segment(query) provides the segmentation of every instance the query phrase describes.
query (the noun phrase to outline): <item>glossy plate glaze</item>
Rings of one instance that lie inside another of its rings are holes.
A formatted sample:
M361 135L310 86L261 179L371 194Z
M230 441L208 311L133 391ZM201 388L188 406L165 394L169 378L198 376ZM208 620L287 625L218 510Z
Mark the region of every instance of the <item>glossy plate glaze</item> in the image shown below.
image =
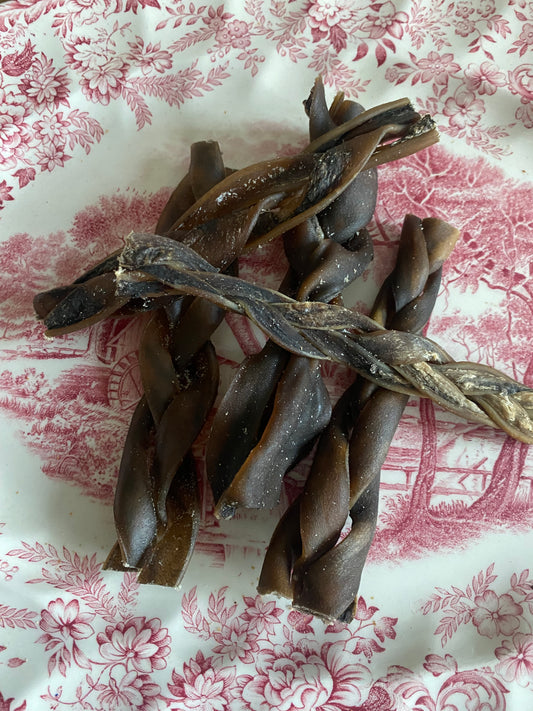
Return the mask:
M531 2L421 0L368 3L345 0L252 0L219 4L153 0L14 0L0 4L0 327L1 522L0 531L0 706L4 711L79 710L326 711L521 711L533 707L533 574L529 570L533 540L533 453L497 431L460 421L426 401L410 401L384 467L379 525L362 583L356 619L350 625L328 624L290 609L285 601L255 594L263 554L276 521L305 478L307 461L287 476L282 502L276 511L244 514L229 522L215 521L210 493L204 485L201 530L193 558L179 590L139 586L133 574L102 571L102 564L115 539L111 506L121 449L140 386L137 364L138 320L105 322L77 334L49 340L32 314L33 293L71 280L87 265L118 246L128 232L152 229L170 191L186 171L190 143L205 138L219 140L227 165L238 167L305 146L307 126L302 106L316 75L322 73L330 100L339 88L368 107L406 95L437 120L442 143L422 153L380 169L380 194L372 231L376 248L374 267L348 295L353 305L363 305L391 268L403 214L436 215L460 227L461 239L449 261L428 333L457 359L485 362L533 386L532 184L529 171L533 152L533 6ZM216 337L224 387L244 354L256 350L263 337L239 316L230 316ZM247 258L241 274L276 288L284 269L274 244ZM323 371L332 397L337 398L352 378L346 370L325 364ZM206 437L195 448L201 462Z

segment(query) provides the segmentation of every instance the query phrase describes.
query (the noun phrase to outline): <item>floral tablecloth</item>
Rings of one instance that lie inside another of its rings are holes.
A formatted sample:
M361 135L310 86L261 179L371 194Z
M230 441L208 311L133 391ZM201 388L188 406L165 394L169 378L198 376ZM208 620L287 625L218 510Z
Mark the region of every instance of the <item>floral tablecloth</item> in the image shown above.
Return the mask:
M219 4L192 0L12 0L0 4L0 329L1 516L0 520L0 710L9 711L52 709L319 711L523 711L533 707L533 574L529 571L533 541L533 461L528 447L488 428L461 421L426 401L410 401L383 470L379 525L361 587L356 619L350 625L328 624L291 609L285 601L256 595L256 585L264 551L275 523L305 476L307 461L288 474L280 509L217 522L208 486L203 487L202 526L193 558L179 590L140 586L132 573L104 572L101 566L115 539L111 504L123 440L140 389L136 350L140 329L136 320L105 322L74 335L47 340L31 309L32 294L73 279L81 269L117 247L130 230L152 229L170 191L186 170L190 143L207 138L220 141L227 164L238 167L305 145L307 127L302 105L316 75L322 74L330 100L338 89L369 106L406 95L435 118L441 133L440 145L380 169L380 194L372 230L376 251L375 267L362 280L367 291L389 271L404 213L440 216L461 228L461 239L448 264L429 334L456 358L488 363L531 385L533 190L530 172L533 149L533 3L523 0L400 0L370 3L353 0L251 0ZM216 337L224 386L244 354L258 346L260 336L237 317L229 318ZM252 265L265 283L275 286L282 270L274 247L265 249ZM335 399L352 377L340 367L324 366L324 376ZM349 297L358 305L365 290L352 289ZM195 454L201 463L205 439L199 439Z

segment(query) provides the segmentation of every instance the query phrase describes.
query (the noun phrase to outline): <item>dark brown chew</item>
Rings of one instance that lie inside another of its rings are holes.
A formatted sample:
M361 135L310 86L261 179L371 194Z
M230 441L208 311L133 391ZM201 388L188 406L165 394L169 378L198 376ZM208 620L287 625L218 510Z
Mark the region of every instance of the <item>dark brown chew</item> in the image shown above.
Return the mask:
M336 304L319 302L297 302L282 294L217 272L194 252L163 237L130 234L122 256L118 287L130 290L146 273L176 293L200 295L227 310L245 314L275 342L296 355L329 360L349 366L365 378L381 387L405 394L429 397L449 411L470 421L502 429L519 441L533 443L533 390L488 366L478 367L467 362L457 363L438 345L420 335L385 329L374 321L374 332L368 327L373 320ZM156 245L167 251L174 250L174 261L154 262L150 257ZM200 267L190 268L184 265L183 260L197 263Z
M171 196L155 230L168 236L130 233L124 247L81 275L73 284L36 295L35 308L53 335L83 327L106 316L155 310L142 338L140 361L145 393L134 413L121 465L114 507L119 541L110 553L107 568L139 567L139 580L166 585L178 584L192 552L199 525L199 497L191 449L212 405L218 381L217 361L209 338L222 317L222 308L247 315L272 339L261 355L244 367L236 386L250 387L247 393L230 388L222 424L211 455L211 481L221 516L240 505L263 506L276 502L283 472L308 447L327 420L329 406L318 370L318 361L328 359L349 365L370 382L358 382L340 401L319 444L305 492L289 510L271 540L259 586L291 598L297 607L328 617L350 620L365 558L374 531L379 491L379 473L407 397L418 393L471 420L499 426L518 439L533 443L533 391L488 367L454 362L440 347L416 333L427 320L438 288L441 266L456 238L456 231L440 221L407 217L397 267L379 294L373 319L328 301L361 272L372 255L369 236L362 226L372 212L375 196L375 167L411 154L439 140L433 120L419 115L405 99L364 111L338 94L327 111L322 83L318 80L306 105L310 120L310 145L297 156L271 160L234 172L224 168L217 144L208 141L193 146L190 171ZM284 233L290 275L281 293L249 284L229 275L238 255ZM234 453L223 450L229 436L242 439ZM352 522L348 535L337 543L348 514Z
M362 571L374 532L378 509L380 472L408 397L402 394L384 390L364 381L356 380L337 403L328 427L320 438L309 476L301 494L278 525L266 554L258 588L261 593L272 592L285 595L289 584L293 605L326 618L351 619ZM400 240L396 267L385 282L377 298L372 315L378 321L390 328L420 331L426 324L434 304L440 280L442 262L453 246L458 232L444 223L424 221L409 215L405 221ZM339 537L349 515L352 529L340 543ZM299 530L295 531L294 520L299 520Z
M359 230L367 225L374 213L377 199L377 169L361 171L335 201L319 213L318 218L325 237L330 238L341 244L353 240ZM309 117L309 132L311 142L325 133L355 118L364 112L364 108L356 102L345 100L342 93L337 94L329 110L325 100L324 87L320 76L316 81L309 98L305 104L306 112Z
M269 344L261 354L245 359L214 418L207 450L207 470L217 504L215 511L218 516L229 519L239 507L252 508L274 507L279 500L282 478L286 471L307 452L315 438L327 423L330 415L329 398L320 376L318 363L292 357L282 371L283 360L279 347ZM297 292L298 298L333 298L365 269L372 255L371 242L362 240L359 250L352 252L330 240L324 239L316 219L310 219L289 233L284 238L289 263L298 284ZM276 390L272 411L267 414L266 409ZM272 377L266 380L267 371Z
M417 150L420 145L429 145L439 139L434 126L414 110L406 99L362 114L363 118L355 127L354 120L348 121L351 136L350 140L345 140L346 132L341 125L311 144L306 151L296 156L265 161L235 172L194 204L174 225L174 229L190 229L227 214L247 208L258 201L268 198L274 200L278 224L263 234L255 235L248 245L249 249L284 232L324 209L337 198L366 165L376 150L395 138L394 149L386 150L391 159L400 158L405 150L407 155ZM373 162L379 165L384 158L380 157Z
M118 567L123 565L140 567L139 580L173 585L178 583L185 569L176 562L163 574L157 561L169 559L168 547L174 546L179 536L181 561L188 562L195 541L198 513L195 509L185 510L185 503L196 506L198 497L190 495L195 478L191 474L191 448L205 422L214 402L218 385L218 362L209 338L220 323L224 313L219 307L199 297L182 299L174 295L174 301L164 301L164 307L156 311L147 325L141 339L139 358L143 387L152 418L150 436L151 448L144 458L144 471L138 475L145 485L143 496L130 497L127 485L121 485L129 477L128 466L121 467L115 502L115 514L120 547L123 555ZM207 223L193 230L171 231L164 246L155 244L149 250L149 258L163 264L172 260L174 246L179 242L197 251L187 253L194 256L185 262L189 267L206 257L219 268L235 272L235 261L255 224L258 215L265 206L264 200L248 208ZM217 144L203 143L192 147L189 179L191 200L226 175ZM156 525L150 541L136 539L137 526L144 531L141 518L149 507L154 509ZM143 296L150 292L150 282L142 282L140 291L119 294L127 298ZM108 567L117 566L116 551L111 551ZM175 194L173 202L175 209L184 207L183 194L178 201ZM130 454L127 448L124 453L124 462L129 463ZM176 496L181 502L181 509L176 503ZM167 210L166 219L170 219L171 213Z
M215 502L219 501L224 492L228 488L253 448L258 443L264 424L265 415L271 406L277 384L289 358L288 352L268 339L262 351L246 358L239 368L216 411L210 431L206 453L206 471Z
M216 503L215 514L221 518L231 518L239 508L272 508L278 503L284 473L309 451L314 441L329 420L331 409L327 392L322 380L318 362L292 356L285 366L278 346L268 342L262 352L243 361L213 420L206 456L207 470ZM366 230L356 231L362 227L360 204L370 202L375 204L377 184L374 180L373 195L358 195L356 190L351 190L351 213L337 200L330 206L334 220L341 210L345 228L351 230L346 248L332 239L325 239L317 217L312 217L285 233L283 243L290 267L283 284L301 300L331 300L364 271L373 256L372 243ZM326 105L322 82L318 79L306 105L309 116L311 138L337 125ZM352 102L343 102L340 109L337 96L335 120L341 121L363 110Z
M137 582L173 587L179 583L190 560L199 529L201 517L201 505L197 482L197 474L194 459L189 451L172 480L166 501L168 522L155 544L149 547L142 559Z
M191 448L206 420L215 398L218 386L218 361L209 338L224 316L222 310L200 298L183 298L174 296L174 301L165 303L155 312L145 328L140 344L139 359L144 395L130 427L123 454L115 497L114 510L120 556L114 547L106 563L107 568L140 567L139 579L143 582L174 585L181 579L193 549L199 525L199 496ZM185 184L189 186L190 202L206 186L223 178L226 173L216 144L207 143L193 147L190 174ZM174 221L177 217L175 210L186 208L182 191L174 192L165 210L165 219Z
M250 452L227 488L217 502L215 513L219 518L231 518L238 508L273 508L279 502L282 480L287 470L308 451L317 436L326 426L331 414L331 406L327 390L321 378L319 362L296 356L291 356L277 386L272 412L259 441Z
M118 267L119 248L80 276L71 284L46 291L35 295L33 305L37 316L43 320L47 328L47 335L58 336L87 327L110 316L130 315L161 306L163 303L151 303L139 293L136 299L116 295L116 285L115 272ZM174 190L162 211L155 230L155 234L166 235L178 217L202 195L206 185L210 187L235 171L224 167L218 143L211 141L203 141L191 145L191 169ZM256 214L251 210L251 215L247 213L228 218L220 224L213 223L193 233L172 231L169 236L179 240L184 240L222 268L226 267L243 248L239 244L239 236L244 229L247 238L249 221L255 224ZM221 254L221 245L232 245L233 249ZM223 234L219 240L212 240L215 231ZM255 210L260 211L264 205L259 205ZM212 244L207 248L205 242Z
M209 170L220 169L219 158L212 159L218 149L212 141L193 145L193 158L199 167L196 152L209 156L205 163L213 168L198 168L194 174L179 184L162 213L157 230L181 240L187 235L187 243L223 269L240 252L236 244L231 256L219 250L216 254L210 252L203 243L216 244L204 234L219 229L231 235L238 212L244 222L257 219L261 211L268 210L272 219L264 232L255 232L246 246L247 251L279 235L327 208L349 185L364 170L411 153L438 140L437 132L429 119L420 116L405 99L363 113L341 125L311 143L307 150L297 156L266 161L235 172L224 170L224 179L201 196L201 191L209 182ZM116 254L112 254L92 270L73 285L35 296L35 310L47 327L48 335L59 335L83 328L122 310L128 313L146 309L148 303L143 299L136 302L115 295L112 274L115 267ZM171 221L191 199L197 199L178 220Z

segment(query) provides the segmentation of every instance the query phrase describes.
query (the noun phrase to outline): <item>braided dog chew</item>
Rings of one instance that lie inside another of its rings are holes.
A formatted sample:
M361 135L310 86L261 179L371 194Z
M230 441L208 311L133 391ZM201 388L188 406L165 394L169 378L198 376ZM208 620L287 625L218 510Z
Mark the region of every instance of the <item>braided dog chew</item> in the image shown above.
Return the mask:
M199 298L179 299L172 297L172 302L165 303L155 312L145 328L140 342L139 359L144 394L136 408L128 433L120 465L114 504L114 516L118 539L105 564L105 568L141 567L140 577L152 582L171 583L180 577L191 555L199 524L199 498L193 459L189 454L191 446L204 423L216 395L218 384L218 362L208 338L224 316L218 307ZM190 173L172 194L158 222L160 229L166 220L174 221L178 215L176 211L185 209L194 202L195 191L202 191L207 180L211 186L226 175L218 147L210 142L192 146ZM196 341L191 349L190 339L177 338L185 316L190 309L201 310L196 326L201 342ZM169 546L173 549L173 564L164 567L153 562L156 557L169 558L165 553ZM178 341L185 345L185 352L179 352Z
M302 493L289 508L275 530L265 556L258 588L261 593L271 592L291 597L294 606L323 617L350 620L366 556L373 537L378 512L380 471L408 399L407 395L384 390L357 378L335 406L331 422L320 438L310 472ZM411 215L406 217L401 235L396 266L384 283L377 297L373 312L374 319L389 327L419 332L426 324L434 305L440 281L443 261L454 246L458 233L448 225L431 219L421 220ZM349 515L351 519L351 530L339 544L339 537Z
M111 553L105 567L120 568L124 565L140 568L139 581L168 585L178 584L191 555L199 525L199 497L191 448L205 422L214 402L218 386L218 362L209 338L221 321L225 312L202 298L178 299L174 296L172 301L156 311L145 328L140 345L139 358L144 395L137 409L140 417L134 417L121 463L115 498L114 510L120 556L116 548ZM255 222L259 206L253 206L237 216L232 216L233 230L230 235L228 217L216 234L211 224L195 241L206 252L211 252L213 260L224 266L244 244ZM221 160L209 160L213 155L213 144L194 145L191 154L190 186L193 198L223 177L226 172ZM178 189L170 199L172 209L180 209L184 201ZM165 219L176 219L171 210L167 209Z
M279 346L268 340L261 352L244 358L213 419L206 454L206 469L215 499L215 515L221 518L231 518L238 508L273 508L279 501L283 476L310 448L316 437L328 422L331 412L329 397L320 375L320 363L293 355L288 359ZM344 193L329 206L331 220L343 223L343 240L348 243L348 249L331 239L325 239L318 218L312 217L286 233L283 238L285 252L289 262L289 271L283 282L284 291L293 292L300 300L316 299L329 301L340 293L344 287L360 275L373 257L372 243L367 232L356 233L373 213L377 195L377 176L374 168L370 180L359 174L344 192L350 191L351 211L341 200ZM322 82L317 80L306 106L310 124L310 139L315 138L320 130L327 130L337 125L327 110ZM337 102L336 120L343 122L362 112L362 108L352 102L342 102L342 111ZM345 235L347 228L350 232L350 241Z
M212 253L214 242L205 234L211 230L225 231L227 238L217 242L228 247L237 214L256 204L259 211L268 210L275 225L253 235L246 246L246 251L281 234L324 209L340 195L361 172L377 165L409 155L437 141L438 134L430 118L420 116L406 99L373 108L346 123L346 131L341 125L311 143L307 150L297 156L266 161L235 172L225 168L225 178L198 198L193 193L189 176L180 183L162 213L156 232L167 234L188 244L214 264L223 267L239 254ZM122 310L130 313L156 306L145 294L138 293L138 299L132 301L116 293L114 272L117 265L116 251L71 284L36 295L34 305L37 316L43 320L49 335L62 335L91 325ZM216 165L217 158L212 155L205 162L209 165ZM209 142L202 142L204 153ZM196 173L194 179L199 186L199 177ZM211 245L206 251L205 240Z
M330 360L348 365L368 380L382 387L409 395L429 397L450 411L468 420L503 429L514 438L527 443L533 443L533 390L488 366L453 361L450 355L432 341L420 335L385 329L373 319L341 306L319 302L298 302L283 294L217 272L211 265L185 246L155 235L131 233L121 256L117 282L118 293L134 295L147 277L151 280L153 296L159 293L160 285L177 293L200 295L225 309L245 314L274 341L293 353L313 358Z

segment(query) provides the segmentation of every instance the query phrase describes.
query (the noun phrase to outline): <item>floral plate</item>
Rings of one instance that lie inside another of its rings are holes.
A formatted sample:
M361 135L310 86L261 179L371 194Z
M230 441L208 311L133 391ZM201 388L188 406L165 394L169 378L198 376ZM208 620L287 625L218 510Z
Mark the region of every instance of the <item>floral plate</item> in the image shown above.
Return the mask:
M305 462L287 476L280 509L215 521L209 490L204 486L201 531L192 561L179 589L139 586L133 574L102 571L102 564L115 538L111 504L123 439L140 388L136 352L140 328L136 320L105 322L74 335L47 340L30 307L33 293L71 280L82 268L118 246L130 230L152 229L170 191L186 170L190 143L207 137L218 140L229 165L239 167L306 144L306 120L301 104L318 73L323 75L329 99L338 88L369 106L406 95L438 122L442 143L422 153L380 169L380 194L372 231L376 248L375 267L363 280L369 291L390 269L400 224L406 212L443 217L460 228L462 237L448 264L429 334L457 358L487 363L533 385L530 333L533 326L532 250L533 184L528 176L533 146L533 3L523 0L400 0L368 3L351 0L251 0L221 4L156 0L9 0L0 4L0 150L1 282L0 411L3 507L0 516L0 710L13 711L50 709L319 711L522 711L533 706L533 576L529 571L533 534L533 464L529 448L487 428L462 421L423 400L410 401L383 470L379 525L362 583L356 618L350 625L326 623L291 609L285 601L255 594L263 553L279 515L306 475ZM231 317L216 336L224 385L244 354L257 347L261 337L239 317ZM276 285L281 269L273 246L247 263L269 285ZM333 398L345 388L351 376L340 367L324 366L324 375ZM205 437L195 448L201 462Z

